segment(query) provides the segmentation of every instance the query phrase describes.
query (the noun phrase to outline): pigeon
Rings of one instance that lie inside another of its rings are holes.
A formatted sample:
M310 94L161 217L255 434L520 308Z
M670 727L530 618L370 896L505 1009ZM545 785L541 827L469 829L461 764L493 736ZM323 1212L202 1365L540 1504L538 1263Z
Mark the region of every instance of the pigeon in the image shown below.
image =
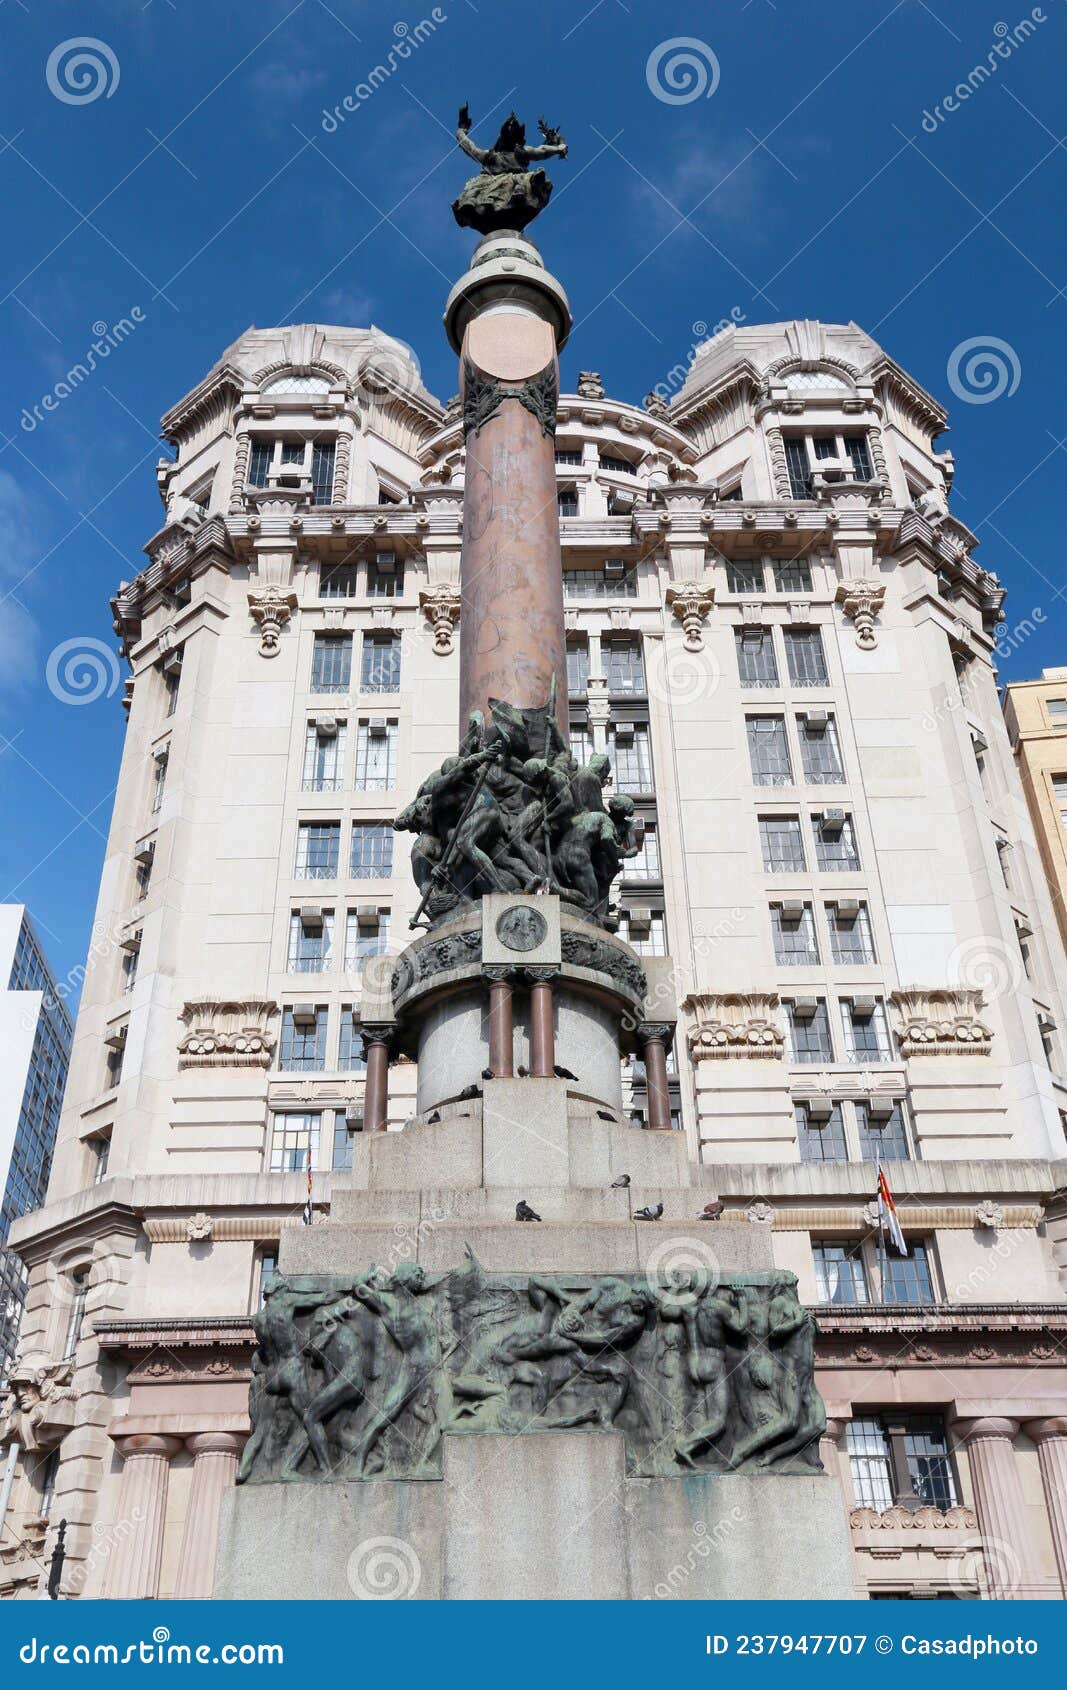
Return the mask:
M597 1118L614 1123L617 1118L612 1112L601 1109L596 1110Z
M627 1173L622 1173L616 1180L612 1182L612 1189L619 1189L628 1187L631 1182L631 1176Z
M655 1205L646 1206L636 1211L633 1216L633 1220L652 1221L657 1221L663 1216L664 1206L661 1202Z
M708 1203L696 1218L700 1220L713 1221L718 1220L724 1212L724 1204L721 1200Z
M555 1064L553 1070L555 1077L569 1081L577 1081L577 1076L567 1068L559 1064Z
M520 1222L540 1222L542 1218L524 1199L517 1202L515 1213L516 1220Z
M521 1064L517 1066L517 1075L522 1078L529 1077L530 1070Z
M484 1080L488 1080L495 1077L493 1069L490 1067L486 1067L481 1072L481 1078Z
M458 1101L469 1101L479 1096L481 1088L475 1084L471 1084L464 1088L458 1095Z
M436 1124L440 1122L441 1118L440 1112L436 1110L427 1117L427 1124Z

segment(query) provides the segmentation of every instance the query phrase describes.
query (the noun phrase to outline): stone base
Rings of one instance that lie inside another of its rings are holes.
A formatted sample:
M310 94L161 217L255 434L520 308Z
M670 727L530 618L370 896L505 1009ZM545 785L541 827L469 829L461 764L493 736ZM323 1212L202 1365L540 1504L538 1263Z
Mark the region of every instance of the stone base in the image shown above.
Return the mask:
M475 1434L445 1436L443 1481L370 1480L362 1483L246 1485L226 1495L215 1597L225 1599L354 1599L743 1600L838 1599L855 1597L847 1528L838 1485L828 1475L693 1475L663 1479L627 1479L620 1433L567 1431L515 1436Z

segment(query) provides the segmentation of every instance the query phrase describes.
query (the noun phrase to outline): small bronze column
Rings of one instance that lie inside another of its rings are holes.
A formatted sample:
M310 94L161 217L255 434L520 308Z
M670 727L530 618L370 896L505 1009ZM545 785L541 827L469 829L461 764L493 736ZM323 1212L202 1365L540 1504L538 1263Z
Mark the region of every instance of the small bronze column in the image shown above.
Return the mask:
M526 974L530 984L530 1014L531 1078L554 1078L555 1057L554 1048L554 1007L551 981L558 971L554 969L529 969Z
M364 1131L369 1133L387 1131L389 1044L391 1028L371 1025L362 1027L362 1034L366 1066L364 1106Z
M642 1024L639 1030L643 1043L643 1055L646 1076L648 1129L657 1131L670 1130L671 1126L666 1056L666 1046L673 1030L669 1024Z
M512 1078L514 1073L513 1018L513 1000L510 971L490 967L484 971L489 984L489 1067L494 1078Z

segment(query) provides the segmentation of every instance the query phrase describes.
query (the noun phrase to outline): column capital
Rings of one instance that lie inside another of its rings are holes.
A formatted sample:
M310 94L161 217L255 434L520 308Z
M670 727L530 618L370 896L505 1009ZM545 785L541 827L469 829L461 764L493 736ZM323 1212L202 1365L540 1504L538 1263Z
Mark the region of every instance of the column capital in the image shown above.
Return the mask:
M114 1434L114 1440L125 1462L140 1456L164 1457L169 1461L182 1447L183 1440L178 1437L156 1434L138 1433L128 1435Z
M1010 1441L1018 1433L1020 1424L1018 1420L1005 1416L988 1415L975 1417L961 1417L952 1424L952 1431L965 1443L992 1438L999 1438Z
M1050 1416L1023 1422L1023 1430L1036 1444L1055 1439L1067 1439L1067 1416Z
M185 1439L185 1446L194 1457L209 1454L219 1454L232 1455L235 1459L239 1457L246 1441L247 1434L237 1432L208 1430L192 1434Z
M839 1445L849 1423L850 1417L835 1415L828 1415L822 1437L832 1443Z

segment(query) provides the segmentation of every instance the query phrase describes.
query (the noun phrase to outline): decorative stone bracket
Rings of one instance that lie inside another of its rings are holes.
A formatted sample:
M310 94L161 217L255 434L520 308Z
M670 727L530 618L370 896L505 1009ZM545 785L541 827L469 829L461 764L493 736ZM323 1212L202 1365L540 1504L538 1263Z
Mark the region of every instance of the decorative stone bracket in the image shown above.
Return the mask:
M686 650L697 651L703 649L704 624L714 602L714 587L708 582L696 580L668 586L666 592L666 600L683 629Z
M868 650L876 647L875 619L880 612L884 603L886 591L885 583L878 579L858 578L842 582L837 588L836 601L841 604L845 614L855 625L856 643L860 648Z
M898 1035L901 1053L904 1059L932 1055L970 1056L991 1054L993 1031L980 1019L979 1012L984 1004L983 993L974 989L933 989L893 992L889 1000L899 1019Z
M419 604L433 631L433 648L436 655L447 656L454 651L453 628L460 618L461 602L459 583L449 582L435 585L419 592Z
M297 595L272 584L249 591L248 598L250 613L259 628L259 655L270 658L278 654L281 632L297 606Z
M276 1039L271 1023L278 1012L278 1004L265 1000L226 1001L222 1000L200 1000L184 1004L180 1018L187 1028L178 1045L178 1069L197 1067L251 1067L267 1069L271 1066Z
M786 1043L779 1018L779 999L777 994L753 992L737 994L693 994L685 999L682 1008L689 1014L688 1049L693 1062L716 1058L742 1057L761 1058L782 1058Z

